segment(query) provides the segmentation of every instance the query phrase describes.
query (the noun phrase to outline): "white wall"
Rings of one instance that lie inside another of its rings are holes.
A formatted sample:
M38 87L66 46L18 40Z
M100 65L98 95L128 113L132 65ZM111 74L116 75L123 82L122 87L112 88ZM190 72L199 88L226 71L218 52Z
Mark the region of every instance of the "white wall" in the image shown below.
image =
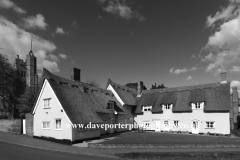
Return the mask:
M64 112L65 111L61 112L61 107L50 85L46 79L42 90L38 98L39 98L37 103L35 107L34 116L34 136L38 136L39 137L43 136L46 137L50 137L61 140L62 139L72 140L72 128L67 128L65 124L69 124L70 122ZM51 108L49 109L43 109L44 103L43 99L50 98L51 98ZM55 118L61 118L62 128L62 130L56 130ZM42 122L45 121L50 121L50 129L42 129Z
M185 128L185 127L176 129L179 131L185 131L192 132L192 120L198 120L199 122L199 133L211 133L226 134L230 134L230 123L229 119L230 114L228 113L204 113L203 110L193 110L193 112L189 113L172 113L172 110L164 110L163 113L153 114L151 113L153 112L143 112L143 115L137 114L134 119L137 123L138 124L142 125L144 121L150 121L150 124L156 124L156 120L160 120L161 127L160 130L164 130L163 125L163 121L165 120L169 120L170 124L173 124L174 119L175 120L179 120L179 124L185 124L189 126L189 128ZM215 121L215 128L213 129L207 129L205 128L206 124L205 121ZM149 128L147 129L155 130L154 126L153 128ZM174 130L173 128L171 129L170 127L170 130Z

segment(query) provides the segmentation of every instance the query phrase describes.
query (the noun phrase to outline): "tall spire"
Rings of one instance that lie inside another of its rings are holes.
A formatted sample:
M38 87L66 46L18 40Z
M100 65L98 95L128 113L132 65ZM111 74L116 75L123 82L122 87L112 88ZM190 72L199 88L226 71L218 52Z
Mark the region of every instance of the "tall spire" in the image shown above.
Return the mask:
M33 34L31 34L31 46L30 51L32 51L32 46Z
M33 55L32 46L33 34L31 34L31 45L29 54Z

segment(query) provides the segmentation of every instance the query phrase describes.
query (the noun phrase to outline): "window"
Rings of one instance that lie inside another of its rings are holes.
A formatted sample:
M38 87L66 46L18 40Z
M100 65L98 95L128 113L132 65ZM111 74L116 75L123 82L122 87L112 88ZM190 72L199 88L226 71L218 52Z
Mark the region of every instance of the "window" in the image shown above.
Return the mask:
M163 110L168 110L172 109L173 104L162 104Z
M133 122L133 118L129 118L129 123L132 124Z
M169 122L170 121L166 120L164 122L164 127L168 127L169 126Z
M56 130L61 130L62 129L61 124L61 119L56 119Z
M191 103L192 107L192 109L196 109L194 110L199 109L203 109L204 105L204 102L199 102L195 103Z
M50 105L51 103L50 102L51 98L47 98L49 99L44 99L44 108L50 108L51 106Z
M206 122L206 128L208 129L215 128L215 122Z
M86 131L87 129L87 124L80 124L78 125L79 131Z
M108 106L107 109L112 110L114 110L114 102L108 102Z
M148 121L144 122L143 123L144 128L149 128L150 126L150 122Z
M174 120L174 126L175 128L179 127L179 120Z
M50 122L48 121L49 122L46 121L44 122L42 122L42 129L50 129Z
M152 106L143 106L143 110L142 108L143 112L147 112L152 110Z
M26 73L23 71L21 71L21 77L26 77Z

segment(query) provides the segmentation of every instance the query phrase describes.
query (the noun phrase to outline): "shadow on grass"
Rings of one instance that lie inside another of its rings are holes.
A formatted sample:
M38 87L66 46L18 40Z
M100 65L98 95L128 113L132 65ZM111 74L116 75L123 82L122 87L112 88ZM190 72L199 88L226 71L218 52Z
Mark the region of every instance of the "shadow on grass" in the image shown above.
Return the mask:
M159 153L149 152L147 153L136 153L116 154L116 156L120 157L120 158L128 160L235 160L240 159L240 152L199 152L178 153Z

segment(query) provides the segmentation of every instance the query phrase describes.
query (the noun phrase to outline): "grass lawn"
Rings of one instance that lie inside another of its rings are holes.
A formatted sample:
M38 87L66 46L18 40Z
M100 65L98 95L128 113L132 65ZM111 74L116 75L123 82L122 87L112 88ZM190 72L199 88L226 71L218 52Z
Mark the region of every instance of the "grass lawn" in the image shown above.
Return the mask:
M240 138L230 138L226 137L208 136L199 135L181 134L165 133L153 132L142 132L144 133L138 132L133 132L126 132L116 136L119 137L115 139L102 142L101 144L129 144L127 145L133 144L137 144L141 145L142 144L147 145L145 144L158 145L170 146L175 145L236 145L240 146Z
M206 152L195 152L191 153L136 153L120 154L116 155L123 159L130 160L235 160L240 159L240 153L238 152L221 152L223 153L217 152L212 153Z

